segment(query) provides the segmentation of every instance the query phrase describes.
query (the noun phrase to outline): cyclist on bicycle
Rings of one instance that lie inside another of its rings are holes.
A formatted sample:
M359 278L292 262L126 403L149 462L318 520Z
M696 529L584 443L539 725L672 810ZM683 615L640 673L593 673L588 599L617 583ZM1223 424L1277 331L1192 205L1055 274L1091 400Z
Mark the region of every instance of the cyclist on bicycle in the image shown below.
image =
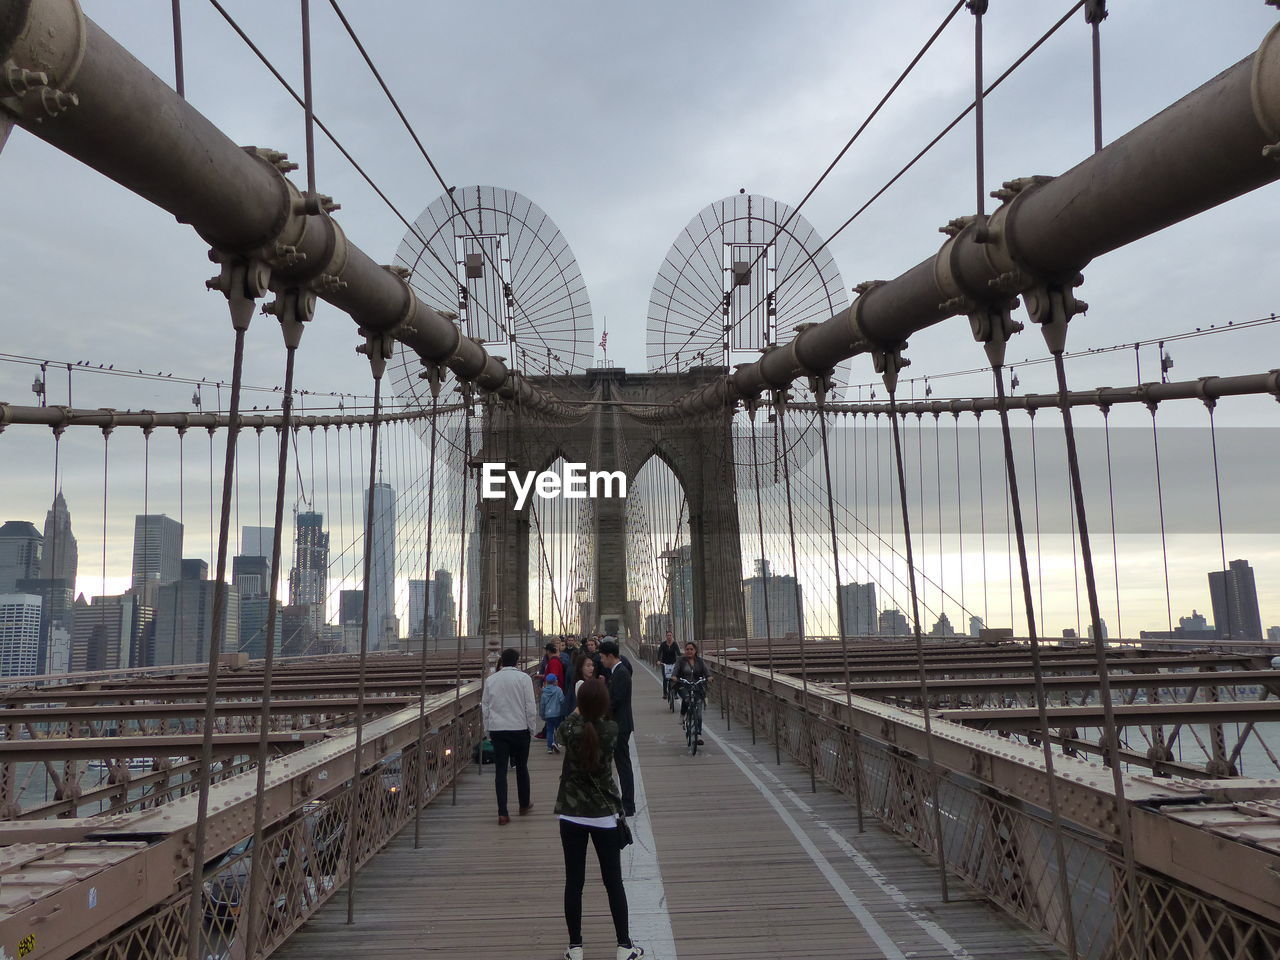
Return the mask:
M658 649L658 658L663 673L662 696L665 701L668 694L668 688L672 674L679 658L679 649L671 631L667 631L664 639Z
M685 647L685 655L676 663L671 680L677 683L677 691L681 698L681 716L685 715L688 709L687 687L678 682L682 680L693 682L699 679L706 681L698 687L698 696L705 701L706 689L710 679L708 670L704 661L698 654L698 646L692 642L686 642Z

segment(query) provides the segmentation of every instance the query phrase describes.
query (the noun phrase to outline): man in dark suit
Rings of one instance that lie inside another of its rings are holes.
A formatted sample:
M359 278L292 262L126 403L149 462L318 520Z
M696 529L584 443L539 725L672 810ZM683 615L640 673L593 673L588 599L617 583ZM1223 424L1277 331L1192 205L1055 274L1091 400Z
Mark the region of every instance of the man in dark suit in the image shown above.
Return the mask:
M620 656L619 646L615 640L607 639L599 647L601 664L605 672L610 697L612 718L618 725L618 735L615 748L614 759L625 815L635 816L634 778L629 749L634 726L631 697L632 687L632 678L630 669Z

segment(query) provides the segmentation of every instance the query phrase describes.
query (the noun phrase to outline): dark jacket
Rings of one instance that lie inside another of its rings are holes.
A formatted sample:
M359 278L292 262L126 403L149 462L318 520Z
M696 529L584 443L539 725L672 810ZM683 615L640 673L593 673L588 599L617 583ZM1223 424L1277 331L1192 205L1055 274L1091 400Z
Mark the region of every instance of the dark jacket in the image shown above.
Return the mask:
M610 698L612 716L618 726L618 735L623 738L634 731L634 724L631 699L632 687L632 678L630 669L625 661L620 660L608 674L607 682Z
M679 645L673 641L669 646L664 642L659 645L658 652L659 662L665 664L675 664L680 657Z
M679 679L696 680L700 678L710 679L709 672L704 660L700 657L695 657L692 665L684 656L677 663L672 678Z
M558 792L553 813L581 817L602 817L623 812L621 798L612 774L612 760L618 736L618 725L608 718L600 721L597 728L600 739L600 769L593 771L583 769L581 759L583 730L587 722L580 714L575 713L567 717L557 732L557 738L565 750Z

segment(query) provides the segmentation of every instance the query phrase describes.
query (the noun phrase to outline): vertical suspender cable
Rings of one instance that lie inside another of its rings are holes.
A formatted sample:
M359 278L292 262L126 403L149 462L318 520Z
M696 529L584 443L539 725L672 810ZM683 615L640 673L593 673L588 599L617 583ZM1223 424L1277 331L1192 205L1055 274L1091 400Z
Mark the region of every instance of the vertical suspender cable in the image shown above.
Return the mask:
M270 707L275 653L275 644L285 489L288 472L288 451L292 426L292 398L297 342L290 339L289 325L296 323L299 337L301 332L301 321L281 316L281 321L286 327L286 358L279 435L269 598L269 603L265 630L261 704L257 751L253 838L254 855L250 859L250 888L246 920L245 957L256 957L257 935L256 923L262 895L264 848L266 770L269 756Z
M802 662L802 689L803 747L806 753L806 763L809 768L812 792L816 792L816 758L809 749L809 739L812 735L808 697L808 684L805 651L806 642L801 618L802 612L802 603L795 529L788 439L786 427L787 415L785 398L781 392L775 397L782 451L782 463L785 488L789 537L793 576L795 609Z
M1120 594L1120 580L1118 564L1118 550L1115 518L1113 473L1109 423L1110 405L1102 405L1101 410L1104 421L1104 435L1107 467L1109 518L1113 557L1113 568L1116 603L1116 630L1117 638L1124 638Z
M359 651L351 803L348 833L347 924L354 924L356 872L360 834L363 761L362 757L369 631L369 614L373 552L382 545L374 542L375 483L377 479L378 437L381 418L381 370L374 366L373 412L370 434L367 497L367 505L365 513L362 610ZM373 358L373 347L369 355Z
M431 416L431 434L429 447L425 573L422 631L422 648L420 672L418 742L418 771L417 808L414 827L414 849L419 849L422 813L425 805L427 752L426 745L426 734L425 703L427 692L427 641L431 616L430 588L433 582L433 552L436 461L438 430L437 424L439 383L438 379L432 381ZM438 624L436 630L438 636L439 630Z
M305 146L307 170L308 198L315 198L316 193L313 93L312 82L312 61L310 21L310 0L300 0L303 80L304 90L304 112Z
M181 0L171 0L173 40L174 44L175 78L175 90L179 97L185 98L185 92L181 14Z
M1151 417L1153 453L1162 556L1162 561L1166 600L1166 608L1168 628L1172 632L1171 592L1168 565L1168 556L1161 467L1158 433L1156 418L1158 404L1150 400L1147 404Z
M467 578L466 548L468 519L471 514L468 504L468 473L471 457L471 428L472 406L471 387L466 385L463 401L464 405L463 425L464 443L464 458L462 463L459 499L460 503L459 567L457 604L455 684L455 704L453 720L451 788L451 805L456 805L457 791L457 778L465 764L462 755L462 723L460 705L462 678L462 660L463 642L466 631L464 627L465 604L470 598L470 591L475 587Z
M1219 460L1216 442L1215 413L1216 401L1206 396L1204 401L1208 414L1211 443L1221 561L1224 574L1228 569L1225 548L1225 533L1220 482ZM1230 601L1223 604L1227 614L1226 637L1235 640L1237 629L1243 636L1245 624L1232 624Z
M906 485L895 388L887 381L892 431L902 513L904 540L912 608L912 618L926 747L927 770L926 774L931 788L933 816L941 891L943 902L950 902L946 870L945 847L940 806L939 778L934 753L931 711L928 692L927 674L920 623L913 549L906 496Z
M206 701L203 722L200 765L197 774L199 780L196 825L189 892L187 935L188 960L203 960L206 954L201 944L203 911L200 906L202 894L209 797L212 780L213 738L219 660L226 609L230 602L225 581L227 570L227 549L240 419L240 400L245 338L247 323L236 322L235 327L232 374L217 545L216 572L208 647Z
M1131 917L1128 928L1133 958L1145 956L1145 939L1141 904L1139 898L1131 820L1125 798L1125 788L1114 709L1112 701L1106 643L1102 636L1099 605L1076 440L1074 432L1062 348L1053 352L1067 451L1068 465L1077 521L1079 543L1084 572L1099 680L1099 696L1103 713L1106 753L1111 768L1117 815L1117 823L1122 849Z
M771 622L769 606L769 589L768 564L764 536L758 446L755 425L755 407L749 407L751 447L753 474L757 512L757 523L760 546L761 562L759 577L763 603L769 675L769 688L772 705L773 729L773 738L775 745L775 762L781 765L781 753L778 720L778 700L775 683L775 672Z
M1102 100L1101 77L1100 22L1107 17L1106 0L1086 0L1085 6L1086 22L1091 26L1091 45L1094 153L1102 149Z
M1040 728L1055 853L1058 864L1059 889L1069 955L1074 960L1079 957L1067 861L1063 836L1063 827L1047 709L1048 703L1031 585L1024 527L1001 364L993 364L998 411L1003 439L1009 502L1011 510L1023 591L1037 710Z

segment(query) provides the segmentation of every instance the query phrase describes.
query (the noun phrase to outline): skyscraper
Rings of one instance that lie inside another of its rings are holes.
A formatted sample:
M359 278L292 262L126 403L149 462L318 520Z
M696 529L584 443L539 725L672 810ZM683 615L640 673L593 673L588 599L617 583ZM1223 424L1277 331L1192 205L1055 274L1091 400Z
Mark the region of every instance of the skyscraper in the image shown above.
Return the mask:
M688 544L678 548L667 550L660 556L667 561L667 579L666 588L671 627L674 637L681 643L694 640L695 636L692 549Z
M143 665L137 662L139 639L152 618L152 610L135 595L94 596L90 604L84 604L82 599L77 601L72 632L69 667L70 671L103 670Z
M37 673L41 635L41 622L42 600L37 595L8 593L0 595L0 677L12 677L31 676Z
M132 572L132 588L136 591L152 586L175 582L181 578L181 559L183 536L183 525L161 513L161 515L136 515L135 520Z
M745 598L747 635L751 638L783 638L791 634L803 637L803 596L794 576L771 574L769 561L758 558L755 562L756 575L743 581ZM767 597L768 617L766 622L766 595Z
M296 514L294 564L290 574L289 587L290 605L325 605L327 598L327 574L329 562L329 534L323 530L323 514L309 511Z
M911 626L906 616L896 608L887 608L880 612L878 624L880 636L908 636L912 634Z
M207 644L212 633L212 619L216 582L208 579L184 579L161 586L157 591L157 607L155 611L154 646L152 661L155 665L168 665L206 662L208 656ZM235 591L224 589L222 597L223 610L220 649L230 652L239 649L239 625L240 603Z
M445 569L436 569L434 577L433 588L429 599L431 608L432 623L429 627L429 633L432 637L445 638L452 638L456 636L456 625L455 621L457 606L453 591L453 580L451 572Z
M51 508L47 513L44 528L44 549L39 575L41 579L57 579L66 581L68 588L74 592L76 578L78 570L78 551L77 542L71 530L71 519L63 494L59 490Z
M373 519L370 541L367 547L371 552L371 564L369 568L368 650L384 649L386 638L398 636L398 627L395 618L395 605L396 545L395 541L396 495L390 484L379 482L372 485L372 509ZM367 517L370 505L369 492L365 494L364 505Z
M248 526L243 526L241 536L240 555L265 557L269 567L273 549L274 529L270 527Z
M1254 572L1248 562L1242 559L1230 561L1227 571L1213 571L1208 574L1210 592L1216 626L1220 637L1241 640L1261 640L1263 636Z
M878 629L878 615L875 583L870 582L863 584L854 582L839 586L844 619L843 634L848 637L863 637L875 635Z
M10 594L16 591L18 580L39 578L42 557L43 537L32 523L25 521L6 521L0 528L0 594Z
M247 597L268 596L270 589L270 567L269 558L259 555L240 555L233 558L232 573L232 582L239 596Z
M434 584L421 579L410 579L408 583L409 591L408 616L408 622L406 626L406 635L412 638L422 638L424 629L424 620L427 615L430 594L434 592ZM431 624L427 624L428 632Z

